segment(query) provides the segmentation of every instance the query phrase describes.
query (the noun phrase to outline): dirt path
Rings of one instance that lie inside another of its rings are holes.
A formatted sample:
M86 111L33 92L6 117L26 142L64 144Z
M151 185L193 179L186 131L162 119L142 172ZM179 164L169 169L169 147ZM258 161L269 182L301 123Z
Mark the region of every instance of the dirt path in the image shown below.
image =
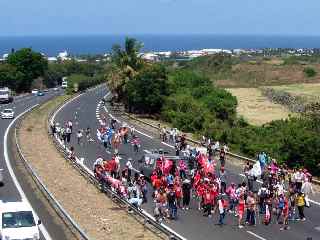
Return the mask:
M24 154L51 192L72 217L85 231L92 239L101 240L110 239L114 240L121 239L160 239L164 237L143 226L135 217L129 215L126 210L113 202L103 194L98 191L95 186L85 180L57 151L47 133L47 119L48 113L63 101L65 97L60 97L47 103L27 116L22 125L19 136L21 146Z

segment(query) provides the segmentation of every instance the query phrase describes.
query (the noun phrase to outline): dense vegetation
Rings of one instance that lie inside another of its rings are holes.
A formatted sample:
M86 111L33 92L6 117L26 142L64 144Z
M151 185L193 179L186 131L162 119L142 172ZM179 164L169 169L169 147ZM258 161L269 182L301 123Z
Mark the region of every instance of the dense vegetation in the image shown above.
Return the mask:
M93 62L78 62L74 60L63 61L59 61L56 63L48 63L47 59L43 55L28 48L24 48L12 53L11 53L3 64L0 64L0 87L8 87L18 93L30 91L33 87L37 88L48 87L48 88L60 85L63 77L75 74L81 76L71 76L71 83L77 83L79 90L83 90L86 88L97 84L103 82L105 72L107 71L104 64ZM70 84L70 89L73 88L73 84Z
M46 59L39 53L34 52L30 48L26 48L12 53L8 56L7 60L4 64L0 65L0 86L6 86L17 92L22 92L30 90L33 82L36 78L43 76L48 67L48 63Z
M114 96L114 100L123 102L129 112L152 114L165 120L181 130L199 135L204 135L231 145L231 149L254 158L259 151L266 151L280 162L285 163L291 167L303 166L308 168L313 174L320 175L319 165L320 161L320 143L319 112L313 111L307 116L285 120L275 121L260 127L251 126L241 118L237 118L236 113L237 99L228 92L218 87L207 77L208 72L217 74L221 76L225 73L230 74L232 70L233 59L229 56L221 55L200 58L176 68L165 67L159 63L146 63L137 57L141 44L134 39L126 39L125 47L116 46L113 51L112 66L108 79L108 84Z

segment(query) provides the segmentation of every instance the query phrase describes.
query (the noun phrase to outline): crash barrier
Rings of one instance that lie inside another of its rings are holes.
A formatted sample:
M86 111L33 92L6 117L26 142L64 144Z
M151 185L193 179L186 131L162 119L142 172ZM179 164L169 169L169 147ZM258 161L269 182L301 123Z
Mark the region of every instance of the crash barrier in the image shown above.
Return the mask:
M29 163L23 154L19 143L18 136L22 121L26 116L28 114L24 114L18 121L15 126L15 131L14 135L15 139L15 144L18 151L17 151L19 156L26 168L29 173L32 177L39 189L44 195L46 197L50 204L60 217L69 227L73 226L73 231L74 233L78 233L81 238L85 240L89 240L89 238L84 231L72 218L67 212L60 204L51 193L47 188L38 175L31 165ZM41 105L36 105L27 112L25 113L30 113Z
M135 121L139 122L143 124L151 127L160 131L159 127L155 125L151 124L147 122L132 116L133 115L123 112L123 114ZM239 160L244 161L248 161L255 164L256 160L239 155L234 153L228 152L227 151L227 155L228 155ZM201 142L199 141L194 140L190 138L186 138L187 141L192 143L194 144L201 145ZM315 184L320 185L320 180L314 179L312 179L312 183ZM168 131L167 133L169 133Z
M138 208L130 203L125 199L118 195L118 193L114 191L109 187L100 183L95 177L92 171L85 166L83 162L83 159L79 159L78 157L71 158L70 155L71 151L67 148L59 138L51 134L50 125L54 120L54 118L58 110L62 107L67 103L78 97L79 95L69 100L59 106L49 114L48 121L48 133L51 137L55 146L63 157L69 162L70 162L75 169L84 177L91 183L95 185L100 191L104 193L118 204L126 206L126 208L132 210L135 215L144 219L144 225L148 224L160 231L167 236L169 240L185 240L187 239L180 235L164 224L157 221L154 217L144 210Z

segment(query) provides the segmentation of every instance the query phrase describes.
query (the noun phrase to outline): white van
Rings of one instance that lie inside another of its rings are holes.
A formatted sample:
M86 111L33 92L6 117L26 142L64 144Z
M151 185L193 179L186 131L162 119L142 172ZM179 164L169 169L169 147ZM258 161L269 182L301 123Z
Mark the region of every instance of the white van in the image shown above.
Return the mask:
M61 87L64 89L65 88L67 88L67 77L63 77L62 79L62 83Z
M36 216L31 207L27 202L0 202L0 215L1 213L0 222L0 238L5 240L10 239L27 239L38 240L40 239L39 226L42 222L34 216Z

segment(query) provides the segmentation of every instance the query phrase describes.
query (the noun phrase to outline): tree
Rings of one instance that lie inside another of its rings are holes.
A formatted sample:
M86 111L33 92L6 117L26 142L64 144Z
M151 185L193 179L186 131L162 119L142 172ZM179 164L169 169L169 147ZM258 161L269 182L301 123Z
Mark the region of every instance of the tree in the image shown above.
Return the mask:
M45 72L48 67L48 62L41 54L41 53L34 52L31 48L24 48L10 54L7 59L7 63L15 67L16 67L17 71L21 72L24 76L24 78L22 82L17 86L17 91L29 91L33 80L39 77L44 75Z
M17 70L17 68L11 65L7 64L4 64L0 65L0 87L8 87L13 90L16 91L19 89L19 85L23 82L24 76L25 75L21 72Z
M127 108L131 111L137 111L141 113L160 113L164 100L164 98L167 94L167 73L165 68L161 65L152 65L147 67L138 74L132 80L127 83L125 90L126 99L125 101Z
M124 88L126 84L136 76L138 72L143 66L143 61L138 55L143 45L134 38L125 38L125 45L123 49L120 45L114 45L112 48L112 52L111 57L113 65L112 71L110 73L107 77L107 82L108 80L109 87L112 92L115 97L116 95L116 100L121 100L124 96Z

